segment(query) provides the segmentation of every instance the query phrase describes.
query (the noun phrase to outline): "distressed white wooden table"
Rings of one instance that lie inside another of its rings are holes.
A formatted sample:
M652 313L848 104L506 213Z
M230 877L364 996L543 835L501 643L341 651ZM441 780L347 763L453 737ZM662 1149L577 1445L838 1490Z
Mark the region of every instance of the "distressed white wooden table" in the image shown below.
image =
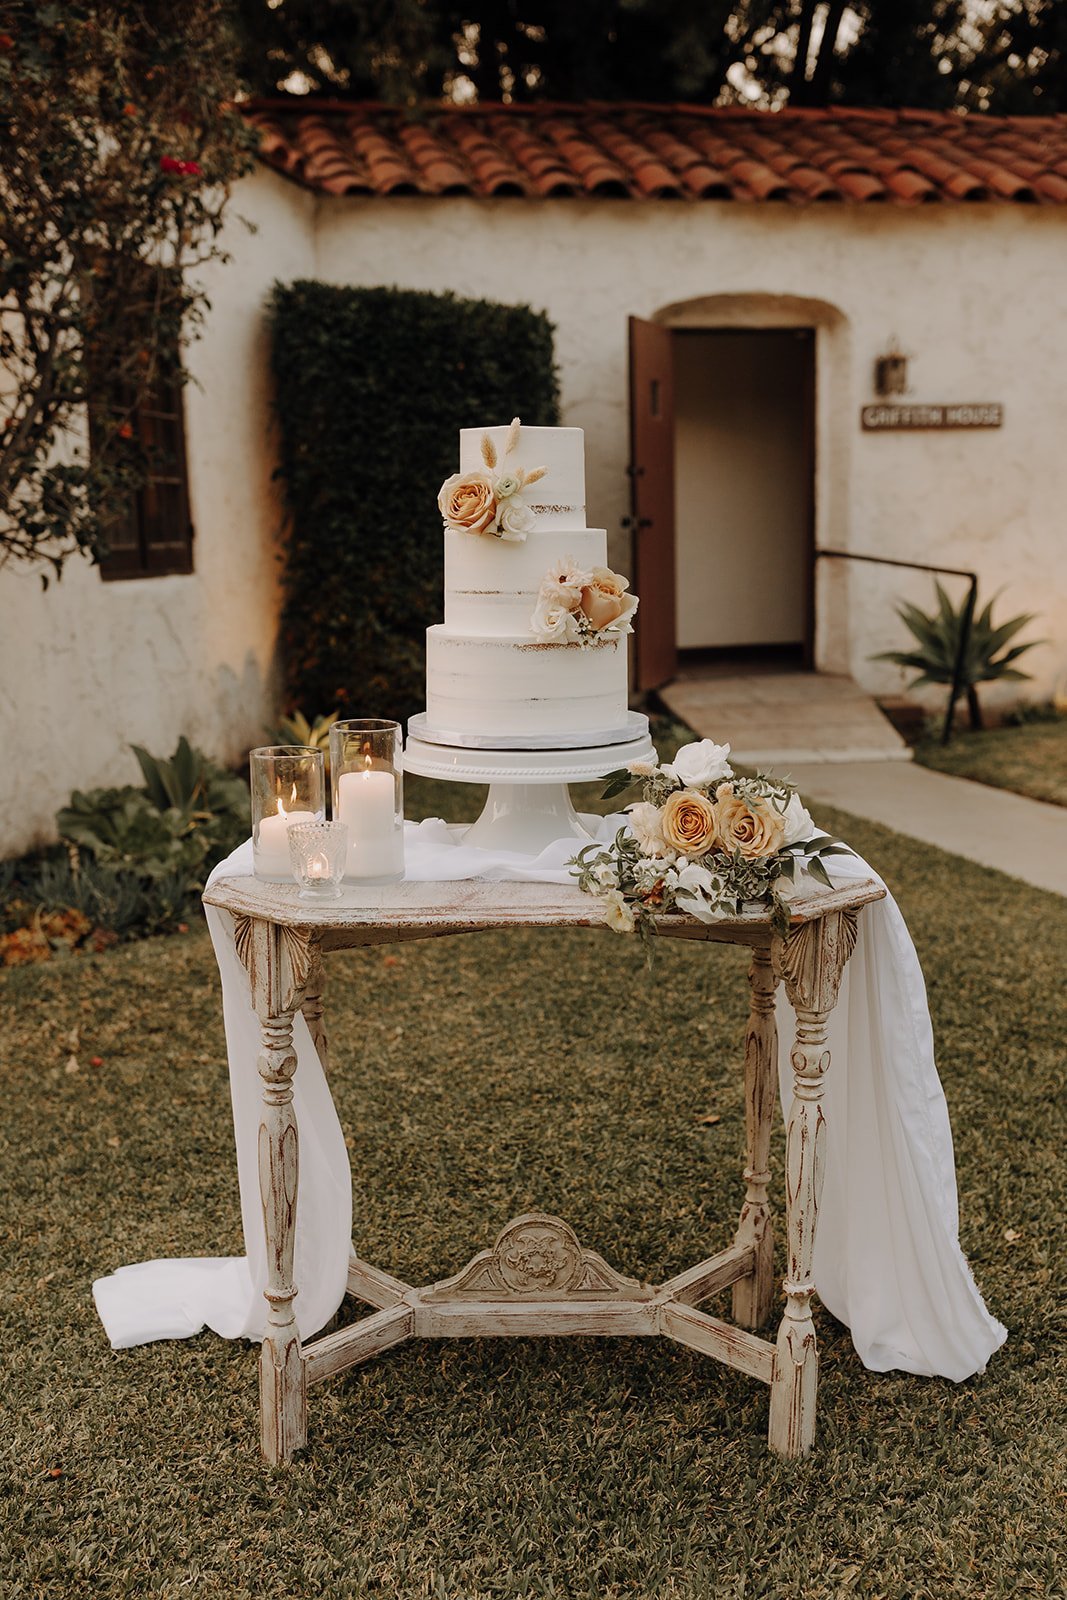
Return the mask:
M401 885L354 892L319 909L297 899L297 888L244 877L218 880L203 898L234 916L237 952L247 972L261 1031L262 1118L259 1135L259 1169L268 1262L268 1325L260 1356L261 1445L268 1461L282 1463L305 1444L307 1388L409 1338L557 1335L665 1335L770 1385L769 1446L782 1457L807 1454L814 1439L818 1358L812 1314L812 1264L822 1178L823 1084L829 1061L825 1026L856 938L859 908L885 894L873 880L794 899L788 937L776 936L762 911L711 925L674 914L659 921L660 935L750 946L751 1007L745 1047L746 1143L745 1194L734 1239L728 1248L655 1287L623 1276L580 1241L562 1220L539 1212L518 1217L456 1276L428 1287L416 1288L351 1255L348 1291L376 1312L351 1326L302 1346L294 1317L294 1253L299 1135L292 1104L294 1015L302 1010L325 1070L329 1068L323 1016L323 956L337 950L515 927L603 927L601 903L568 886L474 881ZM774 1344L756 1334L773 1312L773 1253L768 1164L778 1061L773 993L780 978L797 1016L793 1103L787 1126L785 1202L788 1271L783 1286L785 1306ZM732 1285L732 1323L707 1314L699 1305Z

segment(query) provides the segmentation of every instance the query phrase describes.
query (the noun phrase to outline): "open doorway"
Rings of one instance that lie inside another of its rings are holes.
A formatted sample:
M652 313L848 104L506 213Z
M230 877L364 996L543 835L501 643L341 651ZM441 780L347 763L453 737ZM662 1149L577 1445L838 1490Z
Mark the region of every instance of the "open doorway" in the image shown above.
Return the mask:
M673 330L676 535L676 637L682 663L728 652L736 658L811 666L814 466L814 331L810 329Z

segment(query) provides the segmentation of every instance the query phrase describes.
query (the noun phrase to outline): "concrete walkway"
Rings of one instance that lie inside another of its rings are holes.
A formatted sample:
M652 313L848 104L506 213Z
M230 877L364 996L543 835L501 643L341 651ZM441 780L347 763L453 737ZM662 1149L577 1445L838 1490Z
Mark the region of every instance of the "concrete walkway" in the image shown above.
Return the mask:
M812 805L828 804L881 823L901 833L1011 875L1031 885L1067 896L1067 808L1033 800L1004 790L936 772L914 763L860 762L781 765L776 770L791 780Z
M814 806L831 805L886 825L896 831L1017 878L1029 884L1067 896L1067 809L922 767L910 761L911 751L874 704L851 680L816 674L751 671L743 674L701 669L682 675L660 693L667 706L701 736L729 744L736 763L788 777Z

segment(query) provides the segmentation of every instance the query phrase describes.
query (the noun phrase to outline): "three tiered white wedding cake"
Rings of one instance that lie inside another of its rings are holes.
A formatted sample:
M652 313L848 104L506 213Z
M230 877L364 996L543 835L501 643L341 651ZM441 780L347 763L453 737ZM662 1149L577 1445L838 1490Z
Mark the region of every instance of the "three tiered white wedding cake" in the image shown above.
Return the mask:
M606 568L607 531L585 527L584 433L576 428L520 427L517 418L510 426L460 430L460 471L442 485L439 502L445 526L445 620L427 629L427 707L422 737L441 743L502 740L513 746L528 738L544 748L555 735L570 744L583 735L589 744L608 744L628 738L627 636L638 600L628 592L628 581Z

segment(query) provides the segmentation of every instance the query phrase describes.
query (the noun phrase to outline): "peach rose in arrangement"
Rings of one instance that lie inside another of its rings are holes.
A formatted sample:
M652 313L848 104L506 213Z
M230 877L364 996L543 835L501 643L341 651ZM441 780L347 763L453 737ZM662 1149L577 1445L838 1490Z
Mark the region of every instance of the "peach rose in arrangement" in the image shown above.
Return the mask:
M772 856L783 847L786 833L786 819L767 798L756 796L746 798L735 792L732 785L726 784L719 787L716 798L720 846L728 853L738 853L748 861Z
M588 583L582 588L580 607L592 627L599 632L614 625L615 631L630 631L628 623L637 606L637 597L626 593L629 580L603 567L593 567Z
M438 504L447 528L479 534L496 532L497 503L490 478L486 473L476 471L463 474L455 474L446 480L439 493Z
M667 846L688 857L704 856L718 841L718 827L715 808L705 795L682 789L670 795L664 805L661 815L661 830Z

